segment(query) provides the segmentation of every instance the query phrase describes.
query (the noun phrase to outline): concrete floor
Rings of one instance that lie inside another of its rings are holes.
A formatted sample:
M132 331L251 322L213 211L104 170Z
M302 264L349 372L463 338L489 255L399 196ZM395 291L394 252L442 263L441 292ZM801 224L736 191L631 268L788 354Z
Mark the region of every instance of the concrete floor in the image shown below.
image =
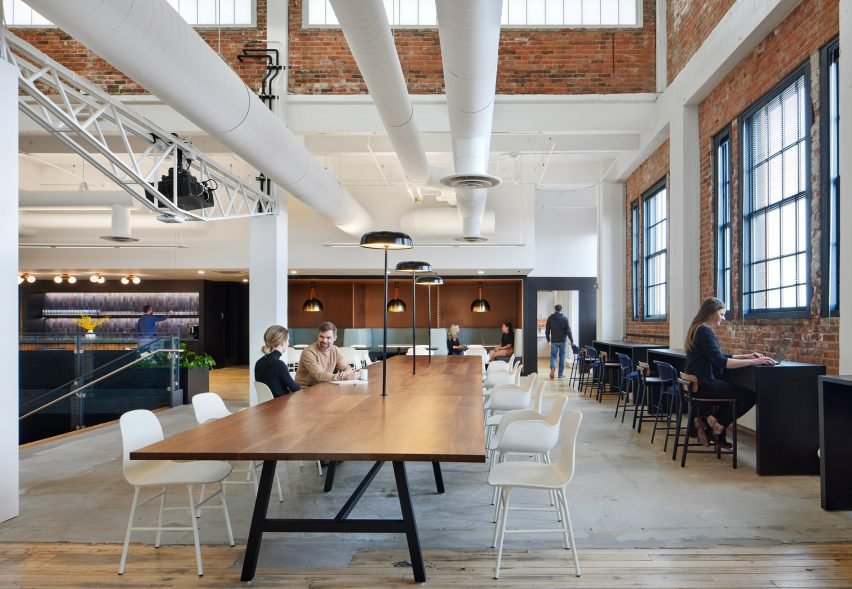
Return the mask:
M732 471L729 459L702 455L691 456L685 470L663 453L661 440L650 445L650 428L638 435L628 424L613 420L614 399L599 404L568 388L566 380L548 381L546 391L568 393L569 406L585 413L578 440L576 475L568 490L578 548L691 547L849 541L852 528L852 512L826 512L820 509L819 477L757 477L754 468L753 438L741 436L740 468ZM132 494L121 473L121 443L117 423L68 438L21 449L21 516L0 525L0 541L122 543ZM409 464L408 469L422 543L425 548L488 548L492 536L491 489L486 485L487 465L443 464L447 494L436 495L430 464ZM353 462L341 465L333 492L324 495L315 464L279 463L285 501L279 504L274 489L269 515L283 517L332 517L371 465ZM345 566L356 549L405 546L402 536L364 535L347 536L266 534L260 566ZM391 467L386 464L351 517L399 517ZM237 543L245 543L253 504L251 485L228 485L229 506ZM191 406L184 406L158 413L167 436L196 425ZM220 513L210 509L201 519L201 543L220 544L227 541ZM561 537L557 535L516 535L507 540L507 547L558 548ZM514 512L509 521L549 525L553 517L548 513ZM165 542L192 543L190 534L169 534ZM542 503L542 495L518 493L519 502ZM138 533L134 541L151 541L145 533ZM171 512L175 522L183 512ZM172 500L184 500L177 492Z

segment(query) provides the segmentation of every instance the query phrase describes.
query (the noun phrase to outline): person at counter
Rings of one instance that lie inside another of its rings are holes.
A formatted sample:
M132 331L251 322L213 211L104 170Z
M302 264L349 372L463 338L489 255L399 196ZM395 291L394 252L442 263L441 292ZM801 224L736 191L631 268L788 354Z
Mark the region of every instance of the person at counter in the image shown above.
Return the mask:
M738 386L723 379L725 371L747 366L772 365L774 360L755 351L749 354L727 355L722 353L714 329L719 327L725 319L726 308L722 301L712 296L704 300L698 312L690 324L684 346L686 353L685 373L694 375L698 380L698 388L702 398L735 398L738 419L755 405L755 395L753 391ZM721 444L728 445L725 436L726 427L734 420L729 404L720 405L711 415L694 417L694 422L699 440L705 446L709 446L708 428Z
M288 330L281 325L273 325L264 332L264 344L260 350L264 354L256 363L254 369L254 380L267 385L272 393L273 397L277 397L301 390L300 386L294 380L290 374L287 366L285 352L289 342Z
M303 387L308 387L319 383L337 380L355 380L359 378L359 371L352 369L343 358L339 349L334 345L337 335L337 328L332 322L324 322L319 325L317 341L311 344L302 351L296 375L296 382Z
M503 322L501 325L501 332L502 332L500 345L489 351L489 361L493 361L500 358L508 358L514 353L514 330L511 322Z
M448 330L447 345L448 355L461 355L464 353L465 347L460 344L459 337L460 328L458 324L451 324Z
M167 315L154 315L151 305L145 305L143 308L143 313L137 321L136 327L136 331L142 334L156 334L156 324L159 322L165 321L169 318Z

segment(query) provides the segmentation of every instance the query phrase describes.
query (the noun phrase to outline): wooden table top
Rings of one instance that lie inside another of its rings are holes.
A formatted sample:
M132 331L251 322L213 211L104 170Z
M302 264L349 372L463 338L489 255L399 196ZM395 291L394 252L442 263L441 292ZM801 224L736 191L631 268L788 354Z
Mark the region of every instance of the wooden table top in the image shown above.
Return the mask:
M390 358L387 363L387 397L381 397L382 377L381 363L370 365L368 383L336 385L325 383L248 408L225 418L208 423L131 453L131 459L294 460L353 460L485 462L485 450L480 357L437 356L429 363L428 356L416 356L417 376L411 375L411 359L407 357Z

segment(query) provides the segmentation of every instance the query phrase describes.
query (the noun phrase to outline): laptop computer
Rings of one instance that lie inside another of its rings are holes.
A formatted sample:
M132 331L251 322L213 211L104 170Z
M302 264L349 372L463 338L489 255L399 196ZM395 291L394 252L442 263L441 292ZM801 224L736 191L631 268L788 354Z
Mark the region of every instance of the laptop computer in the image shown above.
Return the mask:
M779 365L783 362L789 347L792 342L792 338L784 338L777 351L774 357L774 364L775 366Z

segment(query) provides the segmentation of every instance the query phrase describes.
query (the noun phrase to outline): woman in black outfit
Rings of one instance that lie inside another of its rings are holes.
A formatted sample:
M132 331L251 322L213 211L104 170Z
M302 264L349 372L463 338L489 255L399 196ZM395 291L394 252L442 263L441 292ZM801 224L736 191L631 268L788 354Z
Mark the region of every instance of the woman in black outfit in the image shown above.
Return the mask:
M464 351L464 347L460 343L459 338L460 326L452 323L448 330L447 344L448 354L451 355L463 355Z
M301 388L290 375L286 362L286 358L281 358L288 345L288 329L278 325L274 325L265 330L264 337L265 344L261 350L264 355L255 363L254 376L256 381L267 385L275 398L282 395L301 390Z
M500 358L509 358L514 352L514 330L511 322L503 322L501 325L501 341L499 346L489 351L489 361L493 361Z
M723 379L725 371L746 366L768 365L774 363L773 359L756 352L748 354L732 355L722 354L719 343L714 331L725 319L726 308L722 301L712 296L704 301L689 328L684 346L687 352L685 372L694 375L698 380L698 388L701 397L718 398L735 398L738 419L755 405L755 392L740 387ZM719 405L712 415L695 417L694 423L701 443L707 447L709 440L704 427L709 427L722 443L727 443L724 437L726 427L734 420L729 404Z

